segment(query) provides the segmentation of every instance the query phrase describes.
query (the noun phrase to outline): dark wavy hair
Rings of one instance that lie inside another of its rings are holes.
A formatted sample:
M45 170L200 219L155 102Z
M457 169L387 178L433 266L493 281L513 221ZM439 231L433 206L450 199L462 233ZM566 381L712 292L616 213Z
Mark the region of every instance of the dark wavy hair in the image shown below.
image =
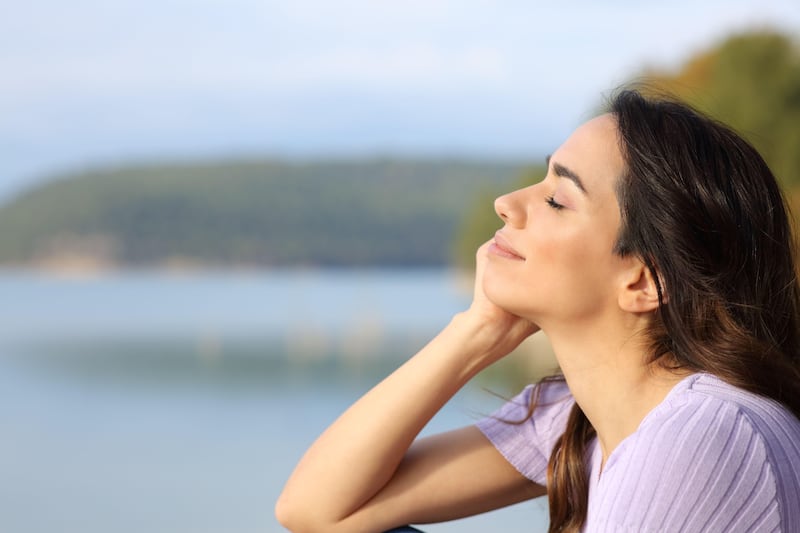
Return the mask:
M617 119L619 140L626 167L616 186L622 223L613 252L622 256L636 256L644 262L656 281L660 303L647 333L651 361L670 369L708 372L737 387L780 402L800 419L800 296L795 265L795 247L788 210L776 179L759 153L731 129L668 97L644 97L639 91L628 89L618 92L606 109ZM551 522L549 532L578 532L585 521L588 507L588 480L583 457L596 432L577 403L570 413L565 432L556 443L548 464L548 493ZM535 397L528 412L535 409Z

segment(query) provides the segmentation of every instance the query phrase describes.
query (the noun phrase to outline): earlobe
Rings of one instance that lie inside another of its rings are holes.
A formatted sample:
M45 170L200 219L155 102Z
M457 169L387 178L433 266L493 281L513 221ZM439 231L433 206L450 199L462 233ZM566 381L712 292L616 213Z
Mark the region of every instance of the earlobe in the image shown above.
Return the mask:
M635 264L627 271L619 297L619 305L623 310L634 313L644 313L656 310L659 306L659 297L658 286L654 277L650 269L638 259ZM666 303L666 294L662 294L662 298ZM663 292L663 283L660 284Z

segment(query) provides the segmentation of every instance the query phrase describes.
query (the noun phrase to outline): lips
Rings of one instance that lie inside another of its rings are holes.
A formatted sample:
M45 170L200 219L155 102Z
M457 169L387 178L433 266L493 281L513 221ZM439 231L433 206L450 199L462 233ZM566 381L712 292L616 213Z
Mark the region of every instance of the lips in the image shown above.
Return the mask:
M513 259L524 260L524 257L520 255L503 236L499 230L495 235L494 241L490 246L490 251L498 255Z

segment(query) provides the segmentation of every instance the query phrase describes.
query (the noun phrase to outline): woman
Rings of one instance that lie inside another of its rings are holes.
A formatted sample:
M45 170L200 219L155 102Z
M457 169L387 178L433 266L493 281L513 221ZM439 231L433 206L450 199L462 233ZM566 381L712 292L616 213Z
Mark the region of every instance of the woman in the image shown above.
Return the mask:
M800 298L793 260L793 241L780 190L762 158L736 134L679 103L647 99L633 91L623 91L613 100L607 113L584 124L549 158L545 180L497 199L495 207L505 226L478 251L474 302L422 350L347 410L309 449L287 483L275 510L280 521L292 531L377 532L404 524L443 521L482 512L548 494L552 531L800 531ZM563 374L526 390L497 413L473 426L415 441L424 424L474 375L503 357L539 328L548 334Z

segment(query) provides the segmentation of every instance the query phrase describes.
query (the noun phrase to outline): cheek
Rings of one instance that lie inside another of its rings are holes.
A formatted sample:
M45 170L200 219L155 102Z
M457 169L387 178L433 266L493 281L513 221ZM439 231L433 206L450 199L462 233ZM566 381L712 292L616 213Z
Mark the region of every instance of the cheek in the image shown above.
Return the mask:
M490 261L484 274L483 287L488 298L497 305L513 313L536 321L549 318L570 319L594 314L611 300L614 258L612 249L613 240L595 224L558 225L542 224L525 241L524 254L527 259L523 262L508 261L502 258L495 258Z
M530 239L526 257L528 258L526 265L533 272L539 271L541 275L554 276L558 273L562 275L569 275L576 270L580 270L593 255L595 245L592 241L590 232L575 229L559 227L551 227Z
M607 269L614 261L613 247L616 240L616 225L613 220L599 216L577 217L573 220L559 224L550 224L540 232L532 235L528 241L529 247L526 251L531 269L542 269L542 274L549 272L555 276L554 281L561 277L588 277L608 275Z
M610 244L598 236L584 233L567 235L562 233L555 238L543 240L536 243L529 260L525 265L525 275L517 277L517 289L520 295L527 295L520 304L529 305L531 313L545 312L566 317L584 316L595 312L610 301L612 288L614 256Z

